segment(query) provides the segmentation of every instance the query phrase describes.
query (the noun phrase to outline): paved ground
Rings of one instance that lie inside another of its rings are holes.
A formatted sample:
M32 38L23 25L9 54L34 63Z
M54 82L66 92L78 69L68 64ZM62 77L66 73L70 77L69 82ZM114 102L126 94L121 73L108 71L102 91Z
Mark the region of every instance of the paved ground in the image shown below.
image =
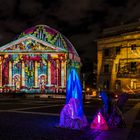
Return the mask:
M126 123L126 128L114 128L110 130L105 132L106 131L103 131L97 136L95 140L139 140L140 138L140 133L139 135L140 130L140 126L139 124L140 120L138 120L136 119L140 117L139 115L140 115L139 113L140 109L140 102L138 103L132 108L126 112L125 111L124 116ZM134 126L136 125L137 127Z
M135 140L139 140L140 138L140 103L136 105L133 110L132 110L130 111L131 115L129 115L136 118L133 118L132 123L130 127L131 127L130 131L128 135L128 140L133 140L131 139ZM132 111L133 111L135 112L133 113Z
M106 133L106 132L94 130L87 128L83 130L79 131L64 129L56 127L58 125L59 121L59 115L62 108L65 102L66 101L62 99L56 100L58 99L33 99L7 98L1 97L0 100L0 140L92 140L96 139L105 140L103 137L105 133L111 136L114 132L118 131L118 128L116 131L112 129ZM101 106L101 101L96 99L92 99L94 100L89 100L85 101L84 106L84 111L88 119L89 124L90 124L94 115ZM131 126L131 131L128 138L135 137L133 136L137 133L135 131L139 132L140 126L137 126L139 118L140 118L140 113L135 113L137 119L135 120L136 122L136 127L135 125L135 121L133 126ZM126 113L133 109L133 107L140 101L138 100L131 100L129 101L128 101L125 107L124 113ZM120 129L120 131L124 131L126 130ZM101 137L102 139L99 138Z

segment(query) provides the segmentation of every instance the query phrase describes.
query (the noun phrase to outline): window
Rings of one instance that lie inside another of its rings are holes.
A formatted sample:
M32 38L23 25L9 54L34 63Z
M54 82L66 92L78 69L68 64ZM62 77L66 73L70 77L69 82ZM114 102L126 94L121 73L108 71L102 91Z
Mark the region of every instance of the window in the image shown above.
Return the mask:
M110 86L110 84L109 80L105 80L103 84L105 84L103 86L105 87L103 88L109 90Z
M136 44L132 44L131 46L131 50L136 50Z
M115 88L116 90L121 88L121 81L120 80L116 80L115 83Z
M131 89L137 89L137 81L135 79L131 79L130 86Z
M105 64L104 67L104 73L109 73L109 64Z
M118 70L118 64L115 64L115 72L119 71Z
M116 54L120 54L121 47L119 46L115 48L115 52Z
M110 51L107 47L105 50L104 48L104 57L108 57L110 55Z
M136 62L131 62L130 65L131 72L136 72L137 68L136 66Z

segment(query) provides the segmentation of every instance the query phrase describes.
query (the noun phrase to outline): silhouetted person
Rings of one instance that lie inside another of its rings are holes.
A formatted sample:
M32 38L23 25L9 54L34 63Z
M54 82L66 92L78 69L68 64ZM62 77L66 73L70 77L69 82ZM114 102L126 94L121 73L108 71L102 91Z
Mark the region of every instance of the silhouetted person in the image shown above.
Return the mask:
M128 97L127 93L123 92L124 93L121 93L117 101L117 105L119 109L123 112L124 110L124 106L128 99Z

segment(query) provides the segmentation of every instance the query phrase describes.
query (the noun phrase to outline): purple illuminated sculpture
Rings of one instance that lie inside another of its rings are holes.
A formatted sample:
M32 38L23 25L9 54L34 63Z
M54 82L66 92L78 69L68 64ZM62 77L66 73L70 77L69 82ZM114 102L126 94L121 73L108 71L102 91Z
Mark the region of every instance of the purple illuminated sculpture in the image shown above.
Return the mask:
M72 69L70 73L67 81L66 92L66 104L63 108L60 114L60 122L59 126L64 128L77 129L81 129L87 126L88 124L87 120L83 112L82 97L82 89L80 81L76 72L75 69Z
M113 102L113 96L111 94L113 93L108 93L108 94L104 91L103 90L100 94L102 98L103 104L103 105L100 111L101 111L101 113L104 117L107 122L107 123L109 126L110 127L125 127L125 122L122 111L123 111L123 108L125 104L128 99L127 94L125 93L120 94L120 95L117 101L114 100Z
M128 99L127 93L121 93L118 99L113 105L111 113L109 118L108 123L110 126L110 127L114 126L113 127L115 126L120 127L126 127L125 118L124 120L123 114L123 110L124 106Z

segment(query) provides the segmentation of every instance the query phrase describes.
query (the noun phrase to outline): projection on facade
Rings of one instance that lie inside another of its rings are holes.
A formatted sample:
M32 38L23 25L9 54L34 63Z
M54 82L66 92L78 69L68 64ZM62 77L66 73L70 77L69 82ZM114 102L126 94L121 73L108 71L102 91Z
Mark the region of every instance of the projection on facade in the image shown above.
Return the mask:
M5 92L16 92L21 93L19 92L32 93L56 93L65 92L66 88L66 84L67 76L71 68L75 68L78 74L80 69L80 59L75 49L68 39L63 35L59 32L45 25L37 25L37 26L30 28L26 30L17 37L14 41L7 44L1 47L0 48L0 91L4 93Z

